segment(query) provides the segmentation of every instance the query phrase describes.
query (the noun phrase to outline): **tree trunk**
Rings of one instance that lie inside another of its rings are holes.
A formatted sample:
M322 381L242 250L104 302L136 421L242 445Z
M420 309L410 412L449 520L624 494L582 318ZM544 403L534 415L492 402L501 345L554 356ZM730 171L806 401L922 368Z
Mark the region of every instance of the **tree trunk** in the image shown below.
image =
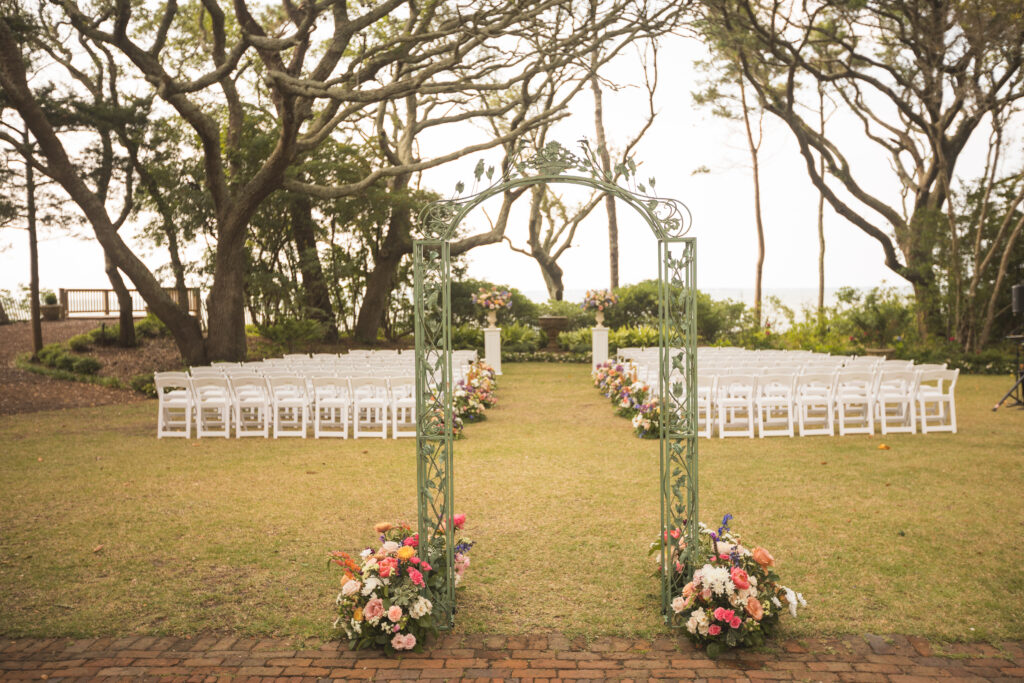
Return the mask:
M41 153L48 163L49 175L57 181L81 210L92 227L105 253L131 280L151 309L167 326L173 335L184 360L191 364L201 364L207 362L206 349L198 322L186 314L163 290L151 272L123 242L98 196L87 187L77 168L71 161L43 111L28 88L24 63L16 41L5 21L0 18L0 85L8 99L9 104L16 109L38 143Z
M610 178L611 170L611 160L607 146L605 130L603 123L603 97L596 72L591 74L591 86L593 91L595 110L595 128L598 153L605 176ZM619 264L618 229L615 199L611 194L605 194L605 203L608 223L610 277L610 286L613 290L619 287ZM559 300L561 300L561 276L559 273L558 282ZM548 281L548 275L545 266L541 264L542 269L545 273L545 280ZM550 282L547 289L552 292Z
M34 170L30 156L25 158L26 201L30 260L30 315L32 331L33 359L35 359L43 344L42 339L40 309L39 272L36 207L35 200L35 189ZM22 132L22 139L26 149L30 149L30 138L27 126Z
M332 304L317 251L315 227L312 217L312 203L307 195L294 194L289 202L292 236L297 250L304 294L306 314L311 318L324 324L327 330L327 340L333 342L338 340L338 329Z
M218 360L237 362L245 360L247 352L244 316L244 293L246 266L245 226L233 225L239 219L235 216L234 221L218 221L222 226L218 233L220 240L216 251L213 283L207 301L209 319L207 345L209 361Z
M393 208L389 220L387 232L380 249L374 259L374 267L367 279L367 285L354 332L355 339L364 344L375 344L386 313L388 298L393 290L398 271L402 258L412 250L411 228L412 224L412 209L405 202ZM410 178L407 174L396 178L391 191L395 193L404 190L408 185Z
M819 189L818 212L818 220L817 224L819 248L818 271L818 293L817 310L819 327L824 326L825 276L825 254L826 250L824 230L824 209L825 199L824 194ZM824 138L825 130L824 97L823 91L820 86L818 90L819 97L820 133ZM823 179L825 172L825 160L822 154L819 163L819 174Z
M1007 273L1014 245L1024 228L1024 215L1021 215L1008 239L1006 247L1000 260L998 271L989 300L986 307L986 313L983 327L978 340L978 346L979 350L988 343L994 322L996 302Z
M760 142L760 135L756 144L753 136L745 93L744 80L742 74L739 80L741 103L752 164L752 175L754 190L755 219L758 245L758 253L755 272L754 312L756 325L760 328L762 319L762 280L765 255L765 244L760 197L758 153Z
M546 253L534 251L534 257L542 272L549 295L550 299L558 301L562 301L564 296L563 271L556 261L550 259Z
M133 305L131 295L122 278L116 266L111 259L105 257L105 271L117 299L119 312L119 325L118 346L128 348L136 346L136 339L133 314Z

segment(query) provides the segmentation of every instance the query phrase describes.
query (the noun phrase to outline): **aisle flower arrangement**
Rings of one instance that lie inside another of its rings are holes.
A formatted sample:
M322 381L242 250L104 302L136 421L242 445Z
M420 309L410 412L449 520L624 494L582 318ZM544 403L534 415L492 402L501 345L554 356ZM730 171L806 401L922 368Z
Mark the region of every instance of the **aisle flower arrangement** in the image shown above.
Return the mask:
M464 422L476 422L485 419L485 410L497 404L496 389L496 373L490 365L480 359L471 364L464 379L457 381L453 391L453 436L458 439L464 437ZM440 428L444 424L443 411L435 408L428 414L428 427Z
M604 311L618 303L618 297L613 293L606 289L598 289L596 290L587 290L580 308L584 310Z
M373 527L379 535L379 547L365 549L355 558L345 552L335 551L330 554L330 561L344 570L336 603L339 614L333 625L344 631L352 649L379 648L391 653L410 650L422 651L426 636L437 634L438 626L433 615L432 593L444 585L445 568L443 558L445 550L443 530L435 535L425 547L421 547L419 535L406 523L382 523ZM461 537L456 544L455 581L457 586L469 565L468 553L474 542ZM461 530L466 520L465 514L454 515L454 528Z
M512 302L512 296L510 291L496 288L492 289L481 287L478 292L471 295L472 302L487 310L497 310L503 308L511 308Z
M730 529L731 514L726 514L717 531L700 524L700 553L707 561L693 573L693 577L672 600L673 623L681 626L689 638L714 658L726 650L737 647L763 645L776 629L781 615L786 610L795 618L799 607L807 606L802 595L779 583L773 556L763 548L747 549ZM687 546L681 529L673 529L668 537L652 544L652 554L657 554L660 563L662 549L667 546L671 553L670 564L678 572L682 572L681 553Z
M635 413L631 419L632 426L637 437L642 438L657 438L660 433L660 419L661 415L659 398L656 396L650 396L642 403L637 408Z
M647 384L636 381L635 375L625 366L618 363L606 362L597 366L592 373L595 387L612 401L617 415L631 420L631 424L636 435L641 438L654 438L659 435L660 425L660 406L659 399Z

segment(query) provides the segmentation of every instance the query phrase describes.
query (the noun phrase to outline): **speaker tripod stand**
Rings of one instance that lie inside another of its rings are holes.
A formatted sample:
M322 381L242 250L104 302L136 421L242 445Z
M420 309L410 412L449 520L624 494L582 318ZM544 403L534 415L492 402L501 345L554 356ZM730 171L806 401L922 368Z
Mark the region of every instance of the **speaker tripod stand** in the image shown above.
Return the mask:
M1024 406L1024 365L1021 358L1021 349L1024 344L1024 334L1015 334L1007 336L1007 339L1017 341L1015 363L1017 378L1016 382L1013 386L993 408L993 412L997 410L1009 399L1014 399L1010 406Z

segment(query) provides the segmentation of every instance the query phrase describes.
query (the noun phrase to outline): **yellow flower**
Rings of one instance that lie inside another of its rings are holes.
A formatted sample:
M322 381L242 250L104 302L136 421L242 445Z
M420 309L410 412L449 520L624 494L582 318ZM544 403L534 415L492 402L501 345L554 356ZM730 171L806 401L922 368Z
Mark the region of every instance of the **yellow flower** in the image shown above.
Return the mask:
M409 546L404 546L398 550L397 555L400 560L406 561L415 555L416 551L415 549Z
M354 611L352 619L357 622L362 621L363 616L362 612L362 608L357 607Z

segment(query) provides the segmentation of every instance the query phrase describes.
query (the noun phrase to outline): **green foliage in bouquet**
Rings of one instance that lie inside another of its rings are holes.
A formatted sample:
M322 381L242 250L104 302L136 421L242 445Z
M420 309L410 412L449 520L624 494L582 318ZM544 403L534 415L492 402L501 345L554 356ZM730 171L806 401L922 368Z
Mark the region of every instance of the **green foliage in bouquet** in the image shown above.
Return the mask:
M780 584L772 555L764 548L756 547L751 551L741 544L739 536L731 532L729 525L732 515L727 513L715 532L700 524L700 555L707 560L694 571L692 579L684 585L671 603L673 624L679 626L695 644L706 648L707 655L714 658L729 649L744 646L760 646L776 631L781 614L787 609L796 618L798 606L807 606L802 595ZM677 586L685 580L686 569L681 560L686 544L681 529L673 529L666 537L652 544L651 553L658 555L660 572L660 552L671 551L670 565L675 573L673 585Z

